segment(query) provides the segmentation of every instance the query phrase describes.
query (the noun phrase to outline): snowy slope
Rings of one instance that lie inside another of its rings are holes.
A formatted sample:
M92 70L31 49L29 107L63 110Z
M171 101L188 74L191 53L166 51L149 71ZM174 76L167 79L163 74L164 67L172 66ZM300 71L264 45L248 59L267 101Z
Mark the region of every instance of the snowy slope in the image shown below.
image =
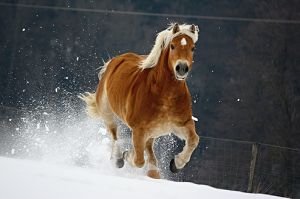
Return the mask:
M157 199L161 198L166 199L206 198L213 199L251 199L255 198L259 199L263 199L279 198L279 197L257 194L251 194L217 189L207 186L188 183L181 183L162 180L155 180L139 175L135 177L124 177L101 170L75 167L56 164L50 164L45 162L28 160L12 159L0 157L0 199L49 199L75 199L79 198L92 199L112 198L151 199Z

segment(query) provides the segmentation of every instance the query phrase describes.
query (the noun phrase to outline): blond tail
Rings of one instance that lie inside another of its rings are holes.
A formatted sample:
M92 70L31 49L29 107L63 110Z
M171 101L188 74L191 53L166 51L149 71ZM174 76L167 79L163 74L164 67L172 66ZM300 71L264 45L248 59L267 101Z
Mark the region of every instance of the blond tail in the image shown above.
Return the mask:
M87 105L86 107L86 111L89 116L93 118L99 118L100 116L100 115L97 108L96 101L96 94L94 93L87 92L84 94L80 94L78 97L83 100L86 104Z

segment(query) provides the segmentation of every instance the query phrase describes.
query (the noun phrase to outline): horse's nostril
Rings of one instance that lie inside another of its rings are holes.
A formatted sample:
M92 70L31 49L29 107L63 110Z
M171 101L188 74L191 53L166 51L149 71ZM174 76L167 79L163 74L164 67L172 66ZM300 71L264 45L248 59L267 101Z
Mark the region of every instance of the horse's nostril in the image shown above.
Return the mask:
M180 67L178 64L175 69L176 69L177 73L178 71L179 73Z
M186 73L187 73L189 69L188 69L187 65L184 70L185 72Z

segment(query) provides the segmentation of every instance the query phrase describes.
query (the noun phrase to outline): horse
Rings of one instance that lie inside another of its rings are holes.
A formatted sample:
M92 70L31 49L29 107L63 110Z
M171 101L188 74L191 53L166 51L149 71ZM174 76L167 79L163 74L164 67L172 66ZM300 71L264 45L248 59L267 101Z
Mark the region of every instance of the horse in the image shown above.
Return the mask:
M161 178L157 164L157 160L153 151L153 145L155 138L172 133L185 141L185 145L182 151L171 160L170 165L170 170L175 173L184 167L190 160L192 154L199 142L199 137L196 133L194 119L192 115L192 109L191 96L186 81L185 81L192 67L195 44L198 39L199 26L175 23L158 33L153 47L148 55L140 55L133 53L126 53L112 58L106 62L99 73L99 82L95 93L91 93L87 92L79 97L86 103L86 109L89 116L101 119L110 133L112 140L112 157L115 162L117 167L122 168L126 162L131 165L140 168L147 164L147 176L158 179ZM130 128L132 133L132 141L133 149L122 153L118 142L117 123L119 119ZM146 152L147 161L145 162L144 151Z

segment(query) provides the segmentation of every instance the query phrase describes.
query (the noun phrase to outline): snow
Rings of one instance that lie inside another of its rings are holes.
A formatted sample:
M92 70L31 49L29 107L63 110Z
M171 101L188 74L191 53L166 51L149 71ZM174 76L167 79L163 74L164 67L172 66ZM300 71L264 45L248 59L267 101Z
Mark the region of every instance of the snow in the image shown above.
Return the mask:
M13 155L15 153L15 149L11 149L11 154Z
M175 199L194 198L227 199L274 199L278 197L260 194L252 194L218 189L203 185L197 185L192 183L182 182L175 182L164 180L156 180L146 177L137 175L128 177L120 176L110 173L104 170L90 169L49 163L41 161L14 159L0 157L0 198L11 199L32 199L39 198L48 199L73 198L71 199L86 198L90 199L97 198L117 198L146 199L161 198L166 199L170 198Z
M197 123L198 119L199 118L197 118L193 116L192 115L192 120L196 121Z
M279 198L273 196L222 190L213 188L209 186L183 182L174 182L166 180L154 180L145 176L146 172L145 168L140 169L131 167L127 164L121 169L117 169L114 164L110 161L111 145L111 141L104 126L97 121L87 118L83 110L64 112L59 115L48 109L44 109L41 111L28 113L11 133L15 142L12 142L7 149L3 149L6 155L15 158L23 158L21 159L12 159L5 157L0 157L0 199L36 199L34 198L53 199L68 198L77 199L82 198L87 199L100 198L126 198L137 199L158 198L171 199L199 198L222 199L227 198L234 199L240 198L251 199L255 198L260 199ZM120 144L122 151L130 149L129 144L131 140L130 133L122 127L118 128L122 136ZM160 160L162 165L169 165L168 158ZM168 178L168 173L161 169L162 177ZM195 121L199 119L192 117Z

